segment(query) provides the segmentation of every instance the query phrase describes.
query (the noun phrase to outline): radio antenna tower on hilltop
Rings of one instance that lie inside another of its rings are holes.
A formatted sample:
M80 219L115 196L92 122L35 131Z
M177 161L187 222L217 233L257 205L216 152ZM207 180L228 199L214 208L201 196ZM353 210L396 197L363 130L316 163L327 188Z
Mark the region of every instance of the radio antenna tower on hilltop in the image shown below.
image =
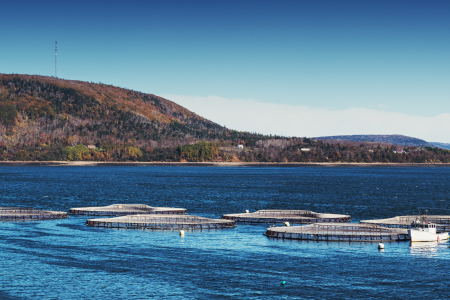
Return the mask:
M57 41L55 41L55 76L57 79Z

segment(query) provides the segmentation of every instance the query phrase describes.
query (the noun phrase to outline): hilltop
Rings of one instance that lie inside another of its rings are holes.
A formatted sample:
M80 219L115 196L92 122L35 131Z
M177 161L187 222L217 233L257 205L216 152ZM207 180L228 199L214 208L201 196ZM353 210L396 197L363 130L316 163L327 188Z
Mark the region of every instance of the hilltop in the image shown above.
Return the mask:
M450 162L450 151L430 147L421 140L415 144L421 146L405 148L407 153L397 153L395 144L404 145L409 137L393 136L389 139L379 140L360 137L360 141L338 140L334 137L328 140L275 136L232 130L200 116L169 100L158 96L100 83L87 82L32 75L0 74L0 161L128 161L195 162L207 161L222 162L336 162L435 163Z
M160 141L164 143L160 146L170 145L171 140L176 144L185 139L192 140L200 138L227 135L228 130L217 124L199 116L169 100L151 94L147 94L104 84L60 79L52 77L25 75L4 75L0 76L0 103L3 112L0 116L0 123L7 125L16 125L18 130L6 133L7 137L2 139L0 143L11 144L18 140L23 140L25 144L31 144L37 140L43 143L64 142L74 133L76 139L85 144L91 144L104 139L113 144L124 143L133 138L136 144L141 146L154 145L151 141ZM41 126L44 120L45 127Z

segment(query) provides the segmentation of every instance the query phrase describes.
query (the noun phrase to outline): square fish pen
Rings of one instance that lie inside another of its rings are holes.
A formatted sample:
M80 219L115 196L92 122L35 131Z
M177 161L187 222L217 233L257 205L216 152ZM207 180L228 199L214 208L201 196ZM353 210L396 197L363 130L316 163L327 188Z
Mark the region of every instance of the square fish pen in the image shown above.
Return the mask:
M411 229L411 223L418 218L422 216L414 215L410 216L398 216L391 218L384 219L366 220L361 220L360 223L369 224L376 224L385 227L390 228L394 228ZM437 232L450 232L450 215L425 215L428 221L436 224Z
M304 226L282 227L277 227L269 228L264 235L277 238L303 240L320 241L339 241L362 242L389 241L406 241L410 239L407 230L399 229L393 229L371 224L360 224L356 223L336 224L319 223Z
M337 214L319 213L307 210L260 210L252 213L247 212L238 214L226 214L222 216L222 219L233 220L237 222L258 223L267 223L271 224L288 222L294 224L304 224L328 222L347 222L351 221L350 215Z
M5 221L15 221L34 220L57 219L62 219L68 217L66 212L56 211L48 211L25 207L0 207L0 220Z
M187 210L183 208L159 207L154 207L143 204L114 204L109 206L97 207L91 207L71 208L70 211L71 214L83 215L96 216L121 216L137 214L173 214L182 215L187 213Z
M90 219L85 222L87 226L95 227L123 229L154 229L163 230L186 229L214 229L233 228L237 226L234 221L218 219L210 219L197 216L176 216L154 215L128 215L130 216L125 216L113 218L99 219Z

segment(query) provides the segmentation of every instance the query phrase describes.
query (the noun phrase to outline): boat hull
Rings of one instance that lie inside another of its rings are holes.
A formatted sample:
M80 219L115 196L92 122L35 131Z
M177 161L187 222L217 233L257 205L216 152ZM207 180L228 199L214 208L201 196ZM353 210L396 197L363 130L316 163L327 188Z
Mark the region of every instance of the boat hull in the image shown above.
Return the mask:
M449 234L447 233L441 233L437 234L428 232L427 231L413 230L409 229L408 232L411 242L429 242L445 240L449 239Z

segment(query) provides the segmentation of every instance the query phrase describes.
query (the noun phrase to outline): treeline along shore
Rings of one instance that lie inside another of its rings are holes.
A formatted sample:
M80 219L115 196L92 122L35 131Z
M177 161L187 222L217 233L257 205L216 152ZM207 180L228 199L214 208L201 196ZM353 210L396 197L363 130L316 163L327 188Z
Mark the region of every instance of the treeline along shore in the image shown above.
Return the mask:
M193 163L261 163L265 164L278 163L291 163L298 164L317 163L334 165L335 164L352 164L356 163L365 164L377 163L390 164L445 164L450 163L450 151L438 148L424 147L404 147L401 153L395 145L375 145L368 143L362 143L353 146L350 141L342 145L338 143L334 144L305 138L285 139L281 138L257 141L253 146L248 146L242 139L237 146L229 142L200 142L193 144L179 145L175 147L155 148L145 147L141 148L125 144L117 145L99 145L89 148L85 145L67 146L63 147L53 146L26 147L10 149L4 146L0 146L3 151L0 155L0 161L27 161L44 162L48 161L73 162L130 162L139 163L148 162Z
M134 163L153 162L180 163L262 163L266 165L273 163L328 163L332 165L346 163L429 164L450 164L450 151L435 147L419 146L402 146L379 142L359 142L266 135L258 133L232 130L199 116L169 100L156 96L101 83L84 82L32 75L0 74L0 161L58 162L130 162Z

